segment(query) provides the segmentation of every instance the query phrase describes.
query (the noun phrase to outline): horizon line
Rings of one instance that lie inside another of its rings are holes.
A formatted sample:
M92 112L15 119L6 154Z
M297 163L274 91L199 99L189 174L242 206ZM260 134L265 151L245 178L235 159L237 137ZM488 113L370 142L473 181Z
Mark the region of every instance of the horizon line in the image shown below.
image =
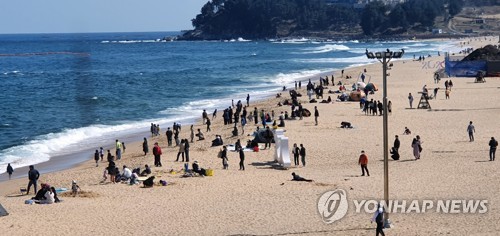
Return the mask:
M188 31L184 29L185 30L177 30L157 31L104 31L84 32L27 32L7 33L0 33L0 35L21 35L40 34L90 34L109 33L160 33L175 32L179 32Z

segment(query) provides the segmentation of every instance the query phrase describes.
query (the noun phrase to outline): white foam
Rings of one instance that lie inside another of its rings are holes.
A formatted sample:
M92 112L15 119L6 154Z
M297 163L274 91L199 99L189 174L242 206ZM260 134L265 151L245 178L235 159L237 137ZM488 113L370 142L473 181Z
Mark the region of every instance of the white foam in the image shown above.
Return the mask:
M105 40L100 42L103 43L110 43L127 44L144 43L163 43L167 42L167 40L161 39L145 39L143 40L127 40L111 41Z
M170 125L176 121L192 119L188 116L182 116L182 117L147 120L132 122L126 122L116 125L94 125L80 128L68 129L58 133L52 133L36 137L34 140L29 141L24 144L5 149L0 152L0 173L4 173L8 162L15 168L26 166L48 161L52 157L61 155L74 154L92 147L98 147L111 144L117 137L121 137L130 134L135 134L144 132L149 130L150 123L156 123L161 125Z
M331 71L331 69L326 69L324 70L309 70L296 72L288 73L279 73L276 75L270 78L271 81L280 86L287 85L289 85L295 82L295 81L309 79L307 78L313 77L320 74Z
M239 42L250 42L253 40L242 39L244 38L240 37L236 40Z
M372 60L368 59L365 55L361 56L352 57L342 58L324 58L304 59L297 59L294 61L305 63L368 63Z
M312 48L301 49L305 51L306 52L301 52L304 54L312 54L325 53L335 51L345 51L350 49L350 48L344 45L340 44L327 44L325 45Z
M303 37L304 38L290 39L283 39L278 41L276 40L270 42L274 43L278 43L291 44L300 44L309 43L313 41L313 40L308 39Z

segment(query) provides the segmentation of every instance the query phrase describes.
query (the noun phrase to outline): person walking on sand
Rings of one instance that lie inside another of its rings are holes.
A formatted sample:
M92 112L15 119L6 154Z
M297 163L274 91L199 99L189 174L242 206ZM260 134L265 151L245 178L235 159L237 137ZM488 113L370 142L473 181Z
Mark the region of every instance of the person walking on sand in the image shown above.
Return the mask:
M208 119L208 115L206 111L207 110L203 110L202 117L202 123L205 124L206 122L207 117Z
M412 106L414 99L411 93L409 93L408 99L409 101L410 109L412 109Z
M294 158L294 162L295 166L297 166L301 163L299 162L300 148L296 145L298 144L294 143L292 151Z
M467 131L469 135L470 142L473 142L474 140L475 126L474 128L473 123L471 120L467 128Z
M142 145L143 149L144 155L145 157L149 151L148 142L146 137L144 137L144 140Z
M194 131L194 127L192 124L190 127L190 135L191 143L195 142L194 141L194 136L195 138Z
M222 159L223 169L227 170L228 168L228 164L227 151L227 147L225 146L224 145L221 151L220 149L220 158Z
M315 107L315 114L314 112L315 120L315 124L317 127L318 123L319 112L316 105Z
M180 161L179 160L179 156L182 155L182 162L184 162L184 158L185 146L185 141L183 138L180 142L179 149L177 156L176 162Z
M185 157L186 157L185 162L189 162L189 153L190 145L188 139L184 139L184 143Z
M491 137L491 139L489 143L490 150L489 151L490 161L494 161L495 159L495 155L498 144L498 141L493 137Z
M248 93L246 99L247 106L249 106L250 96Z
M162 152L160 146L159 147L158 142L155 142L153 150L154 160L154 164L156 167L160 167L162 166L161 162L161 158Z
M398 150L399 152L400 142L398 135L395 135L394 146L393 146L397 152Z
M383 208L379 203L378 208L375 212L373 217L371 221L372 223L375 221L377 225L376 230L376 236L379 236L379 234L383 236L385 236L385 233L383 232L384 226L384 210Z
M265 148L263 149L271 148L271 144L273 139L273 133L270 129L268 125L266 128L264 138L265 136Z
M438 94L439 87L436 88L435 87L433 91L434 95L434 99L437 99L437 92Z
M103 146L102 148L101 146L99 150L101 162L103 162L104 152Z
M116 154L117 160L120 160L121 158L122 144L117 138L116 143Z
M240 170L243 170L244 172L245 168L244 163L245 157L244 150L243 148L239 148L238 152L239 150L240 163L239 161Z
M7 172L9 176L9 180L11 179L12 173L13 175L14 170L10 163L8 163L6 172Z
M206 120L206 124L207 128L206 132L210 132L211 131L210 127L211 123L210 119L207 117Z
M304 146L302 145L304 144L300 144L300 150L299 154L300 154L303 167L307 166L306 165L306 150Z
M363 149L361 152L360 158L359 156L358 164L361 166L362 174L361 176L365 176L365 169L366 171L367 176L370 176L369 173L367 166L368 162L368 158Z
M420 159L420 154L422 150L421 145L420 138L417 134L417 138L415 138L412 140L412 144L413 152L415 159L416 160Z
M96 167L98 167L98 163L100 158L99 151L97 150L95 150L94 157L94 159L96 163Z
M172 142L173 132L170 128L171 127L168 127L166 133L167 138L168 146L172 146Z
M30 165L28 175L29 181L27 189L27 195L29 194L31 186L34 185L34 191L36 195L38 189L37 186L37 182L40 176L40 173L35 169L33 165Z

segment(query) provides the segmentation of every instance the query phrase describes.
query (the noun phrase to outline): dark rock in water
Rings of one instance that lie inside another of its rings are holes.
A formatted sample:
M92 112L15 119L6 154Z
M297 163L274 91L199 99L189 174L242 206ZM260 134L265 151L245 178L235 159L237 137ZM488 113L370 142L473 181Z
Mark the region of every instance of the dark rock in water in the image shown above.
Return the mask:
M485 60L489 60L491 61L495 60L500 60L500 50L496 47L492 45L487 45L487 46L475 50L462 60L463 61Z

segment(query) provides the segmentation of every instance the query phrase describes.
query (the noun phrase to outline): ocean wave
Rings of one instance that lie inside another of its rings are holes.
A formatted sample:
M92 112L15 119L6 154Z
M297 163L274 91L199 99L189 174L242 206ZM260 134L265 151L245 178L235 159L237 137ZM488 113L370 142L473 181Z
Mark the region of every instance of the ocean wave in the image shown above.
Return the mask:
M110 43L114 44L118 43L119 44L126 44L143 43L162 43L169 42L168 40L162 39L155 39L153 40L116 40L112 41L106 40L101 41L100 43L105 44Z
M20 72L22 71L13 70L15 71L9 71L2 73L5 75L24 75Z
M296 72L288 73L279 73L276 75L269 78L271 81L280 86L287 85L289 85L299 80L304 80L321 74L324 73L331 71L331 69L327 69L321 70L317 69L319 70L308 70Z
M305 52L301 52L301 54L314 54L325 53L335 51L346 51L350 49L349 47L341 44L327 44L325 45L312 48L309 48L301 49Z
M269 40L273 43L293 44L303 44L313 42L315 41L310 39L304 38L298 38L296 39L291 39L273 40Z
M7 163L10 163L15 168L27 166L49 161L51 157L62 155L66 155L78 153L91 147L110 146L117 137L126 136L130 134L135 134L142 133L149 130L150 123L157 123L164 127L171 124L176 121L185 121L193 118L189 116L178 116L176 117L157 119L151 119L133 122L123 122L123 124L111 125L94 125L72 129L67 129L58 133L51 133L33 138L33 140L27 141L23 144L5 149L0 152L0 174L5 172Z
M303 59L295 59L294 61L302 63L367 63L372 62L372 60L367 58L364 54L363 56L352 57L338 58L323 58Z

